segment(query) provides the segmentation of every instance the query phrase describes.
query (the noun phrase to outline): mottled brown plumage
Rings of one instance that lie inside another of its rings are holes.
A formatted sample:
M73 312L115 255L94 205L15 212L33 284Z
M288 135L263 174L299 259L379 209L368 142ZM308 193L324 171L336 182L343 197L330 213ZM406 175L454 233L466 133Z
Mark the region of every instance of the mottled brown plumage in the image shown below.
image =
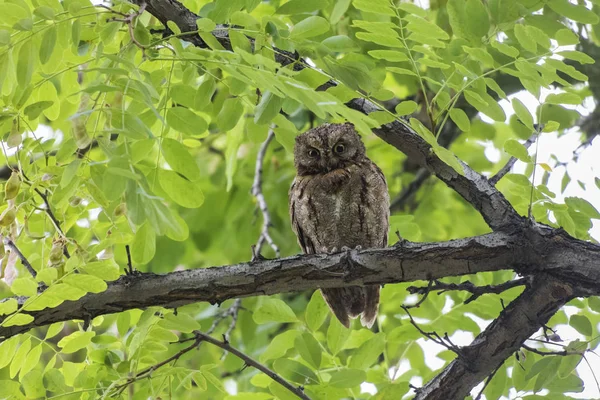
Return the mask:
M389 199L385 177L379 168L365 155L365 147L352 124L325 124L297 136L294 152L297 175L290 190L289 206L293 229L304 253L308 254L338 251L345 247L381 248L386 246L389 221ZM360 316L363 326L371 327L376 318L379 299L379 285L363 287L355 286L338 288L322 289L324 298L341 323L349 328L350 319Z

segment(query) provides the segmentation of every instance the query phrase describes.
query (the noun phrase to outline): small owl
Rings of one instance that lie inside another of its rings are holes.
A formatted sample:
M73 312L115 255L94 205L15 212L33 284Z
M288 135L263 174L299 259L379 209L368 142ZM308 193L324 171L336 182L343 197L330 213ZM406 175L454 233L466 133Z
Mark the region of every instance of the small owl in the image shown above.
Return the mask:
M296 139L294 154L297 173L289 193L289 208L293 229L305 254L338 252L343 247L381 248L386 246L389 222L389 197L385 178L381 170L365 155L365 147L352 124L325 124L299 135ZM322 289L323 297L340 322L348 328L351 319L360 316L362 325L370 328L376 319L379 300L379 285L362 286Z

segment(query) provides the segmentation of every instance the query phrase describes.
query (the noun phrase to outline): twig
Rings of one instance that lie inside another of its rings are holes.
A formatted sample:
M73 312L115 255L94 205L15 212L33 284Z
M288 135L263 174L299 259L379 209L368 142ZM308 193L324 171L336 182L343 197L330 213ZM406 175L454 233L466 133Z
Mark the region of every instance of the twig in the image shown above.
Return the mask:
M472 282L467 281L457 284L440 282L439 280L435 280L433 286L431 280L427 287L421 287L411 286L406 289L412 294L421 294L425 295L424 299L430 291L440 291L438 294L453 290L459 290L471 292L472 296L465 300L465 305L475 300L482 295L490 293L497 294L501 293L507 290L519 286L527 285L529 278L521 278L496 285L475 286Z
M440 345L454 352L460 357L463 357L459 347L452 343L446 333L443 339L439 334L435 332L427 332L422 329L416 322L413 318L409 311L409 308L403 305L400 307L406 312L409 317L411 323L422 335L431 340L435 343Z
M234 301L234 302L232 306L230 307L226 313L229 316L231 316L231 321L229 326L227 330L224 335L226 341L229 341L230 335L233 330L236 326L240 308L241 308L241 299L239 298Z
M111 21L120 22L125 23L128 27L129 34L132 42L144 52L146 49L148 47L142 44L135 38L134 34L133 25L133 21L144 12L147 5L146 2L142 2L139 6L139 10L136 12L128 14L124 14L119 12L116 12L109 8L112 12L123 16L123 18L112 18ZM106 6L102 7L106 9Z
M49 202L47 194L38 189L34 187L34 191L40 196L43 201L45 205L45 209L44 210L52 222L61 237L67 239L67 238L62 229L59 222L53 213ZM67 248L67 243L66 241L63 247L63 253L66 258L70 258L70 254ZM28 177L26 176L24 171L21 168L21 173L26 181L30 181Z
M495 175L490 178L489 177L489 181L492 185L496 185L500 179L502 179L511 169L517 160L513 155L508 161L505 166L500 169ZM533 144L538 134L537 130L532 136L522 145L527 149Z
M125 246L127 257L127 262L128 270L128 274L131 275L133 274L133 269L131 256L130 251L130 246L128 245Z
M489 384L497 372L502 366L505 363L503 363L495 369L487 378L485 383L483 387L479 393L476 397L475 400L480 400L486 388Z
M12 250L16 254L30 274L36 279L37 273L25 256L22 253L11 239L5 237L4 240L4 244Z
M302 388L294 386L279 375L264 365L258 362L247 355L232 347L226 340L220 341L210 336L198 331L194 332L196 339L194 344L204 341L208 342L216 346L233 354L245 362L246 365L253 367L264 373L293 393L300 398L306 400L311 400L303 391Z
M275 253L278 259L280 256L280 252L278 247L274 242L269 233L269 227L272 226L270 215L266 201L262 191L262 183L263 161L269 144L274 137L274 133L273 128L270 128L266 139L262 144L257 155L254 180L251 191L252 195L256 198L263 217L263 222L260 236L253 250L253 260L260 259L262 247L266 241Z
M422 294L423 296L418 302L412 305L404 306L406 309L417 308L426 300L433 287L434 280L430 280L427 287L417 288L420 289L426 289L423 291L418 293L418 294ZM412 294L417 294L417 291L413 292L409 289L414 288L416 288L411 286L407 290Z
M544 356L548 356L552 355L559 356L578 355L583 356L584 352L576 351L570 351L566 350L562 351L546 351L537 349L524 344L523 343L522 348L531 352Z

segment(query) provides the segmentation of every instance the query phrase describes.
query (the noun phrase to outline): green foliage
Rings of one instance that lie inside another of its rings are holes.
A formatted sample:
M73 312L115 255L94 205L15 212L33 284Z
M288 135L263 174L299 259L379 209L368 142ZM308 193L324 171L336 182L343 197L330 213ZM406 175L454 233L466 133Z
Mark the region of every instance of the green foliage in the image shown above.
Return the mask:
M591 94L582 66L595 61L577 45L580 31L598 40L598 7L568 1L466 0L435 1L427 11L414 3L383 0L185 1L185 5L201 17L195 22L206 49L184 42L191 36L170 20L164 37L152 31L163 26L132 4L116 1L109 11L86 0L54 1L6 0L0 18L0 131L6 163L19 167L1 187L0 234L12 238L38 274L35 279L0 246L0 277L16 269L19 278L0 283L1 297L24 296L22 309L14 298L0 303L0 327L29 324L33 318L22 311L46 310L106 289L128 265L128 245L133 267L144 272L167 273L177 268L201 268L247 261L262 229L251 192L258 149L271 128L275 135L263 162L262 190L268 202L272 223L269 232L285 257L300 252L289 225L287 190L294 174L292 150L296 134L325 121L351 121L362 135L370 157L384 170L393 198L414 179L414 171L403 155L370 134L372 129L404 117L440 159L459 174L465 174L460 159L477 171L492 176L513 156L526 165L525 172L508 174L497 186L523 216L532 212L537 221L562 228L577 238L588 239L592 221L600 219L600 212L584 198L568 197L559 201L547 185L551 175L556 177L558 161L539 160L521 143L530 136L570 130L581 116L574 108ZM400 309L409 299L405 283L383 287L375 333L355 325L346 330L331 314L319 292L244 298L234 328L228 332L231 315L220 315L229 305L193 304L173 311L157 307L44 326L0 342L0 398L127 398L127 379L150 368L151 372L132 383L133 398L287 399L296 397L279 384L208 343L159 369L152 368L185 348L193 330L211 331L215 337L228 333L230 343L318 399L372 398L360 388L365 381L375 386L378 399L399 398L410 391L408 381L417 376L425 382L436 374L418 339L422 337ZM600 299L570 302L576 313L558 312L548 324L572 326L581 336L568 344L569 357L543 356L528 351L526 357L505 360L483 392L489 400L507 396L511 387L532 400L543 389L555 398L584 389L577 372L586 351L597 348ZM482 234L488 230L481 216L442 183L433 181L391 217L390 239L394 243L396 230L408 241L439 241ZM479 334L481 320L492 321L521 290L516 288L497 295L486 295L466 304L469 293L453 292L432 296L412 313L427 332ZM514 277L507 271L444 280L451 283L498 284ZM366 116L347 107L346 102L359 96L389 107ZM284 67L275 61L296 52L318 68L299 68L301 61L290 58ZM221 23L231 24L217 32L229 34L232 50L227 50L212 32ZM524 89L538 101L534 111L513 95ZM442 144L447 127L460 134L449 147ZM496 164L484 156L485 145L501 151ZM444 349L436 357L447 365L456 355ZM562 191L574 182L565 172ZM397 372L403 360L410 364L408 372ZM276 254L266 246L262 254L272 258ZM316 91L332 79L337 85ZM533 170L544 176L533 184ZM227 393L232 383L236 385L237 395Z

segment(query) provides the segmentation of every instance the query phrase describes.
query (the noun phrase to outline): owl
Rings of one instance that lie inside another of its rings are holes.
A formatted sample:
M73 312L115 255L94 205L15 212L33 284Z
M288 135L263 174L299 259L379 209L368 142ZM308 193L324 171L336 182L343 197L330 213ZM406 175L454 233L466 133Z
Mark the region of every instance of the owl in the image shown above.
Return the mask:
M294 152L296 175L289 193L289 209L293 228L304 254L325 253L339 251L344 247L381 248L387 246L389 219L389 197L385 178L380 168L366 156L365 147L353 125L348 124L325 124L299 135L296 139ZM369 285L322 289L323 297L339 321L349 329L350 319L360 316L362 325L370 328L376 319L379 300L380 285Z

